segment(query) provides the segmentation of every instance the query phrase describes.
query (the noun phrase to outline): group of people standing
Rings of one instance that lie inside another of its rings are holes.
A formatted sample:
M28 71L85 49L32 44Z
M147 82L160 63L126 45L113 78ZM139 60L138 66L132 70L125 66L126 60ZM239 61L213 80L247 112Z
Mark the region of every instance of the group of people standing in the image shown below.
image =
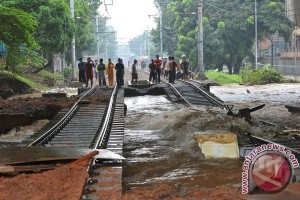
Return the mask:
M168 60L163 60L159 58L159 55L156 55L156 58L151 60L151 62L149 65L150 72L149 79L150 82L160 83L160 78L162 70L164 73L164 78L170 82L168 83L175 83L175 79L184 79L184 80L188 78L190 71L189 63L186 57L187 56L183 56L179 66L176 62L174 57L169 55Z
M86 84L87 88L90 80L91 84L91 87L93 87L93 83L94 75L95 73L95 78L99 80L99 87L103 86L107 86L106 81L105 73L107 74L108 80L108 84L109 86L113 86L114 82L114 70L116 70L116 80L118 87L120 87L124 85L124 66L123 62L121 58L118 58L118 63L115 65L109 58L107 64L103 63L103 59L101 57L99 65L97 60L95 60L95 62L89 57L88 59L87 57L87 62L83 62L83 58L79 58L78 68L79 70L79 81Z

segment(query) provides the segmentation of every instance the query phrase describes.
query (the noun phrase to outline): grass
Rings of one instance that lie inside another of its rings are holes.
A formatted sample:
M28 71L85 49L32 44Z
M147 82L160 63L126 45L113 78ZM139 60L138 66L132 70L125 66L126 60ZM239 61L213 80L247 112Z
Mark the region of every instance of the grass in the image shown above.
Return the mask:
M38 76L39 75L43 77L47 77L55 80L59 80L63 79L63 78L62 74L55 74L50 72L46 70L41 70L43 71L38 72Z
M230 75L226 73L222 72L218 72L210 70L208 71L206 71L205 74L208 78L218 83L219 84L224 85L222 84L238 83L242 83L242 79L240 75L236 74L232 74Z
M1 69L0 74L4 74L12 77L24 83L25 84L29 85L32 88L38 90L43 90L47 89L47 86L44 85L27 78L24 77L12 72L6 70L2 70Z

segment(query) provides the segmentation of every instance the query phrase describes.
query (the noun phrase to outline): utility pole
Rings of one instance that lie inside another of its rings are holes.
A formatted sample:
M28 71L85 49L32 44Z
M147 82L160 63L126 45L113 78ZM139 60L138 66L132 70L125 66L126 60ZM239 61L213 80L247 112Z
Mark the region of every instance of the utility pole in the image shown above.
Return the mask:
M162 30L162 6L160 1L159 4L159 9L160 23L160 56L163 57L163 40L162 35L163 37Z
M96 31L96 35L97 43L97 59L99 60L100 55L99 50L99 34L98 36L99 32L99 21L97 11L95 14Z
M270 37L271 45L271 66L274 66L274 46L273 41L273 37L272 33Z
M105 34L105 55L107 61L108 59L108 52L107 41L107 37Z
M76 63L75 58L75 32L72 38L71 47L71 57L72 73L72 81L75 81L76 79L76 70L75 61ZM70 0L70 9L71 17L72 17L74 21L75 20L74 15L74 0Z
M258 50L257 37L257 1L255 0L255 66L256 70L257 68L258 59L257 61L258 54L257 56L258 52L257 54L258 51L257 48Z
M203 53L203 33L202 18L203 4L203 0L199 0L198 3L198 36L198 61L199 73L199 77L203 78L204 76L204 70Z

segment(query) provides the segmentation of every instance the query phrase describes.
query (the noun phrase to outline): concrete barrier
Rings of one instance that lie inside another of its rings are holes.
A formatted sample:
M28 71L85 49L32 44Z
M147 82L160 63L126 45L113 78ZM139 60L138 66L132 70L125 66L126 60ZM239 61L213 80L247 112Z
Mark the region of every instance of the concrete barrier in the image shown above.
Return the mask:
M239 158L239 150L238 145L237 138L236 134L224 131L221 134L219 130L215 132L214 131L208 134L204 132L204 133L199 132L195 133L195 137L202 152L205 156L205 158Z

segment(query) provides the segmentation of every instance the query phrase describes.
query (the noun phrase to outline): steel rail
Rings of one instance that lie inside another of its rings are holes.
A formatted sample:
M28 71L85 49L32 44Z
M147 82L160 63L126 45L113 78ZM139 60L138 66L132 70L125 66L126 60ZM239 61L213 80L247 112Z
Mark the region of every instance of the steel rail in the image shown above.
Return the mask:
M84 93L83 94L79 99L78 101L73 104L73 105L65 115L61 118L59 122L58 122L51 128L38 138L34 141L27 146L40 146L51 139L57 132L63 128L74 115L74 114L77 110L79 106L78 105L81 100L92 93L96 90L97 85L94 86L94 87Z
M229 110L228 106L223 104L223 103L217 100L201 88L196 85L193 83L185 81L179 80L176 81L181 81L181 82L189 84L201 93L203 97L211 103L212 103L222 108L222 109ZM190 106L195 106L187 100L173 85L163 80L160 81L165 83L179 96ZM148 74L149 74L149 72L144 70L140 70L142 71Z
M179 97L180 95L180 99L181 97L185 102L186 103L190 106L190 107L195 106L187 100L173 85L172 84L165 81L161 81L164 82L171 88L171 90L175 91L175 92Z
M295 153L299 154L300 156L300 151L284 145L276 142L272 141L256 136L254 136L250 134L248 134L248 136L251 142L253 143L255 141L260 141L261 145L263 142L263 144L267 144L271 143L279 145L285 147L287 149L289 149Z
M176 93L174 94L176 94L186 102L184 103L187 103L190 107L195 106L189 102L186 98L182 96L180 92L170 83L166 82L168 81L160 80L162 82L167 84L171 89L172 90ZM149 74L149 71L144 70L140 70L143 72Z
M113 104L114 105L117 93L117 84L115 84L113 91L111 95L111 97L108 105L106 114L101 130L100 130L97 138L95 143L92 148L93 149L98 149L99 145L100 147L102 143L106 132L109 127L109 122L112 115L113 108Z
M222 108L223 109L228 110L228 106L225 105L221 102L217 100L201 88L193 83L191 82L181 80L177 80L182 82L183 82L183 83L191 85L193 87L201 93L204 98L205 98L212 103Z

